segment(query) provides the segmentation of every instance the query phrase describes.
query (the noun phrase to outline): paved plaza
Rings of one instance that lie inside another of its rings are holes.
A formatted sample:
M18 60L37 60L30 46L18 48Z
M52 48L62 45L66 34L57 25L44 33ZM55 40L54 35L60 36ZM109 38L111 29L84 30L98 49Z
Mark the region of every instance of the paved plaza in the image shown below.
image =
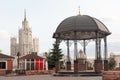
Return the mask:
M8 76L10 77L6 76L0 76L0 80L102 80L102 77L101 76L95 77L92 76L90 77L91 76L87 77L89 76L83 77L58 77L57 75L57 77L50 75L31 75L27 76Z

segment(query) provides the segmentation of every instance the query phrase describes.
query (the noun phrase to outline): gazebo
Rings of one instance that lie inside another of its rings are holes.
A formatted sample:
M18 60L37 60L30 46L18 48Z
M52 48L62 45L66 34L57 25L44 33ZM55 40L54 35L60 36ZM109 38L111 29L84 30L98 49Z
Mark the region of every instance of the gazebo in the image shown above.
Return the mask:
M67 56L68 60L66 64L67 68L67 70L71 70L70 54L69 49L70 49L69 46L69 42L72 41L74 42L74 72L78 72L78 68L79 66L77 58L78 53L77 44L79 40L82 41L83 41L83 49L85 54L86 52L86 48L85 43L86 45L86 41L90 40L94 40L95 42L95 54L94 67L94 71L97 72L101 72L101 70L108 70L108 66L107 53L107 36L111 34L107 28L102 22L95 18L87 15L80 15L80 12L79 15L69 17L63 20L58 26L54 34L53 33L53 38L55 38L57 40L66 40L67 42ZM103 38L104 44L104 57L102 60L101 51L101 42Z

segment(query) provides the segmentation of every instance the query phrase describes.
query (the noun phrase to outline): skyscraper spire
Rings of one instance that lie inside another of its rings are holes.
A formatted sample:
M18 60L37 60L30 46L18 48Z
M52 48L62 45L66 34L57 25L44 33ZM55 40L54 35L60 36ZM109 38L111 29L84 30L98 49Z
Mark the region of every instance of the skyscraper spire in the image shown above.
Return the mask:
M24 20L22 21L22 25L24 29L30 28L29 27L28 22L26 16L26 9L24 9Z
M24 9L24 22L26 19L26 9Z

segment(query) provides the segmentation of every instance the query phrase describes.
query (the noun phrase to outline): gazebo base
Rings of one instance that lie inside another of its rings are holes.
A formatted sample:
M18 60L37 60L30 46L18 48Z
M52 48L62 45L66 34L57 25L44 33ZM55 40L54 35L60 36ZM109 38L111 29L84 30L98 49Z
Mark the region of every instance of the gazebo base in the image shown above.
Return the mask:
M101 72L99 72L97 73L92 70L82 71L78 71L77 73L73 71L68 71L65 70L61 71L57 71L59 72L52 75L55 76L72 76L76 77L81 76L101 76Z
M77 73L78 73L78 61L76 60L74 60L74 72Z
M104 71L108 71L109 67L108 62L108 60L104 60Z
M69 60L66 64L67 68L67 70L71 70L71 62Z
M102 60L95 60L94 62L95 72L100 72L104 69L103 68Z

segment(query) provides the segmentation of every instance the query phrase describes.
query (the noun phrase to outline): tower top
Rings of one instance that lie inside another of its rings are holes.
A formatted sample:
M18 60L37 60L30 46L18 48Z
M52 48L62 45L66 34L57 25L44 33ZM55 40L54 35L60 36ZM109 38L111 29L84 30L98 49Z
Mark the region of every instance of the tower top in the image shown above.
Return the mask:
M26 16L26 9L24 9L24 20L22 22L23 29L28 29L29 27L28 22Z
M26 19L26 9L24 9L24 22Z

